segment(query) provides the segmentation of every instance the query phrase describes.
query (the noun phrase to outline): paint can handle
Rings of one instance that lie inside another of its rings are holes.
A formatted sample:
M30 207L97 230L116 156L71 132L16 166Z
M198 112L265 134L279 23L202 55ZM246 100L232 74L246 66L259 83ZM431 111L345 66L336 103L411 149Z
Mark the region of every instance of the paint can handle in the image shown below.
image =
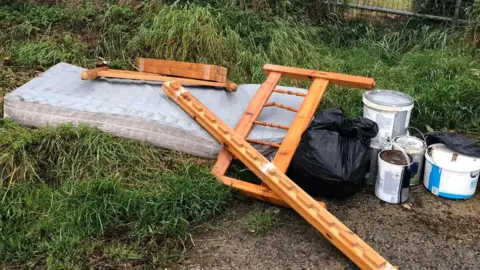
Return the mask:
M410 167L413 163L413 158L410 160L409 156L404 149L404 148L399 145L394 141L392 141L392 144L396 146L401 151L405 158L406 159L408 168L410 168Z
M413 129L419 133L422 137L424 142L425 142L425 146L426 144L426 138L422 132L418 129L414 127L408 127L408 129Z

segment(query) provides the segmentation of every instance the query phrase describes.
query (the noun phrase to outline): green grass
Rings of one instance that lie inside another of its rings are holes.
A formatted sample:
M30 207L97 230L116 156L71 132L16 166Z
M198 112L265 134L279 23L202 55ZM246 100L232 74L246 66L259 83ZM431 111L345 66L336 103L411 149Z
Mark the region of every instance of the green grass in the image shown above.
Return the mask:
M278 224L280 220L278 215L280 209L272 207L265 208L261 207L254 210L249 214L247 222L247 228L249 232L258 235L262 235L267 233L271 230Z
M111 258L118 264L123 263L126 261L133 261L140 260L144 257L142 250L134 248L131 246L127 244L115 242L111 244L106 246L103 250L103 255L106 257Z
M75 128L67 124L57 129L49 128L27 129L6 120L0 120L0 178L2 182L0 192L0 261L15 265L24 265L31 267L42 265L55 269L82 268L92 256L101 256L118 262L120 249L119 245L131 254L136 253L128 258L162 266L179 255L175 251L195 225L210 219L224 208L230 197L228 189L217 182L209 172L209 168L195 163L193 159L173 154L149 145L118 138L85 126ZM116 247L111 244L122 240Z
M12 55L14 58L16 63L24 67L47 66L51 65L51 63L60 62L69 62L73 64L84 66L86 65L85 57L88 47L80 42L76 42L70 35L66 35L61 43L52 41L44 41L27 43L19 46L17 51Z
M369 0L367 1L360 1L359 0L360 4L377 7L387 8L399 10L404 10L411 11L412 4L412 0Z
M270 63L374 77L379 88L396 89L410 94L416 99L411 125L422 128L426 123L436 129L453 129L471 134L480 133L480 92L478 28L474 23L467 30L409 23L392 25L385 29L374 28L367 22L349 22L326 14L328 7L313 1L279 0L274 6L267 1L209 1L205 0L185 1L24 1L0 1L0 56L9 56L9 62L0 63L0 96L4 95L60 61L92 67L99 55L105 58L116 68L131 69L134 58L140 56L216 64L228 67L230 79L240 83L261 83L265 78L261 70L263 64ZM125 264L134 266L161 267L179 257L182 252L185 238L199 224L207 221L227 207L230 196L229 190L217 183L209 173L210 163L200 164L196 160L145 144L126 140L86 127L75 128L67 125L57 128L28 129L5 120L0 121L0 262L8 266L45 267L54 269L117 266ZM360 115L362 111L362 90L331 86L322 103L321 108L341 106L349 116ZM267 231L277 222L276 214L267 209L252 215L248 226L256 232ZM303 81L285 81L289 85L307 87ZM38 2L56 2L50 5Z

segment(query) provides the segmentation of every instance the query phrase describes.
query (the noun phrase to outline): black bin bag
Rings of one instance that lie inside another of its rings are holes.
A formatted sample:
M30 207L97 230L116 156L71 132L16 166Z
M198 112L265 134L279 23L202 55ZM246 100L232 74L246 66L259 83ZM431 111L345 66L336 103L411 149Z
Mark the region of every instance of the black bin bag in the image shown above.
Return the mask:
M378 132L378 126L374 121L361 117L350 120L346 119L343 110L338 108L321 111L302 135L301 141L295 152L287 174L290 178L308 193L314 196L322 196L343 199L351 196L361 189L365 182L365 176L369 169L369 151L371 139L375 137Z
M446 145L446 146L456 152L469 156L473 157L480 158L480 148L477 143L473 140L465 137L457 133L453 132L431 132L423 135L426 137L426 142L429 147L431 144L442 143Z

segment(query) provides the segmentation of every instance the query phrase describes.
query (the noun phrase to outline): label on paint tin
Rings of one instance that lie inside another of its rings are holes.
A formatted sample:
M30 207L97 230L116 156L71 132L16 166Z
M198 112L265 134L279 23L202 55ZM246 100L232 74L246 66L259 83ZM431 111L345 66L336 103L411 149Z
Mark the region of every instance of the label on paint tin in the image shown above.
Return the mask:
M389 201L392 203L398 203L398 191L400 183L400 177L401 177L398 172L392 172L386 171L385 174L385 179L382 179L381 181L383 185L383 190L382 190L386 195L390 195L391 200Z
M419 171L419 162L414 162L416 161L415 158L419 157L414 155L414 161L410 167L411 171L411 177L410 181L412 185L412 183L415 185L419 184L419 180L420 176L418 175Z
M398 203L406 201L408 197L408 187L405 192L402 187L402 175L403 177L402 169L398 170L398 168L393 168L390 170L382 168L382 170L377 177L376 188L376 195L381 199L387 202L394 203Z
M409 121L410 123L411 111L413 110L408 110L407 113L407 115L405 123L405 127L408 131Z
M377 184L376 191L378 197L388 202L393 203L399 203L402 201L406 200L406 199L398 197L404 194L399 194L399 189L401 189L401 184L402 172L394 170L392 171L386 171L381 175L377 178Z
M378 170L375 191L376 196L383 201L396 204L405 202L408 198L409 188L410 183L411 171L406 165L400 165L407 162L401 152L397 150L383 150L378 156Z
M478 181L478 179L473 179L475 180L472 180L470 187L472 189L476 188Z
M428 165L425 170L425 177L424 184L434 195L454 199L467 199L474 195L478 181L478 172L455 172L440 168L428 162Z
M395 113L383 112L371 109L365 105L364 110L364 117L373 121L377 123L379 130L377 135L373 140L372 138L372 142L380 143L380 138L387 139L391 139L393 131L395 118Z

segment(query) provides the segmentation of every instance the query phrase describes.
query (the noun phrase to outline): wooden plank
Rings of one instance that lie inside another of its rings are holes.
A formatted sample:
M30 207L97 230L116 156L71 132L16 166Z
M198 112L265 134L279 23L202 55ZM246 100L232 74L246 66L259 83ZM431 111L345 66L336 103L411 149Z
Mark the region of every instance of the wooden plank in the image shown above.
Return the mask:
M241 193L247 196L252 197L256 199L275 204L281 206L290 208L290 206L281 198L270 189L268 187L247 182L236 179L223 175L215 175L220 181L226 185L236 189ZM320 206L324 208L326 207L325 203L320 201L316 201Z
M99 77L98 74L99 71L103 71L109 69L106 67L100 67L98 68L97 68L86 70L81 73L81 79L84 80L93 80Z
M316 201L292 181L280 170L251 146L243 137L238 134L219 119L207 108L197 100L177 82L166 82L162 87L165 93L192 117L214 137L220 142L227 147L229 151L248 167L253 172L273 191L277 194L297 212L358 266L362 269L382 269L391 270L395 269L392 265L349 229L339 220L324 208L319 206ZM323 84L324 80L320 80L320 84Z
M273 162L279 170L285 173L289 165L297 147L301 139L302 134L308 126L316 111L316 110L324 95L328 85L328 81L321 79L315 79L312 83L306 96L299 109L297 114L294 119L275 157Z
M164 60L144 58L137 58L136 60L137 68L142 72L146 72L164 75L190 78L221 82L226 82L227 69L223 67L212 65L193 63L183 62L168 60Z
M147 58L137 58L136 63L138 68L141 69L147 66L163 66L170 67L178 69L198 71L203 71L201 72L207 71L211 73L215 73L223 75L226 75L228 70L227 68L215 65L204 64L196 63L185 62L170 60L157 59Z
M99 77L103 77L125 79L141 80L152 81L159 81L164 82L168 81L175 80L184 84L189 85L197 85L215 87L223 88L230 92L236 91L238 85L232 82L228 81L223 83L192 79L163 76L155 74L142 72L128 71L120 70L116 70L101 68L87 70L81 73L81 78L85 80L92 80Z
M279 82L281 78L281 74L276 72L271 72L268 76L266 80L262 84L258 90L244 113L236 125L235 130L238 134L244 138L247 137L253 127L253 124L261 113L263 106L269 99L273 90ZM222 175L224 175L231 163L233 156L227 149L223 148L220 152L216 162L214 166L213 171Z
M281 66L277 65L265 64L262 70L267 75L271 72L280 72L283 76L294 79L307 80L312 80L316 78L327 80L332 84L342 86L356 88L367 89L369 90L375 88L375 80L371 78L335 73L312 70L290 67Z
M211 81L222 82L226 82L226 76L213 73L197 71L188 70L184 70L166 67L152 66L148 66L139 71L145 72L164 75L169 76L173 76L189 78L204 80Z

